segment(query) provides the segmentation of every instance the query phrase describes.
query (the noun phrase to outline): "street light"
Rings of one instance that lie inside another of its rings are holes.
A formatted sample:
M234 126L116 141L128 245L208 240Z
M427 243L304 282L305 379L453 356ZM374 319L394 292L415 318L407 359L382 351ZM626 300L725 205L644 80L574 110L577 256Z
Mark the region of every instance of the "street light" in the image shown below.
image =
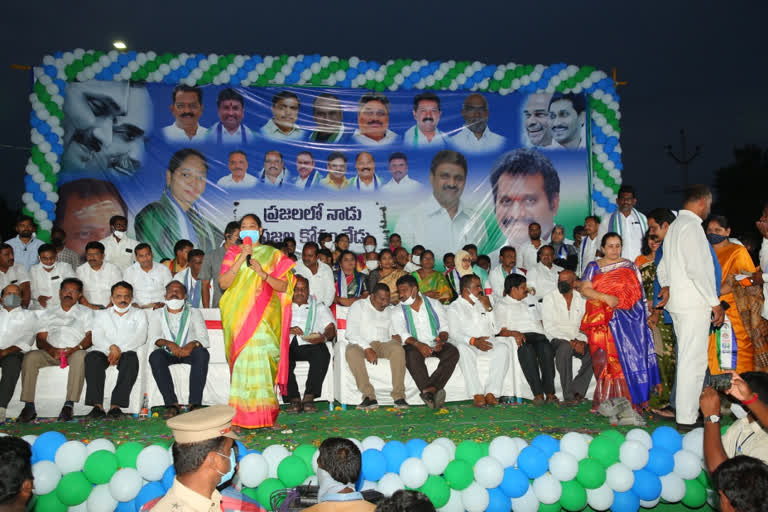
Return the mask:
M113 44L114 48L118 50L125 50L127 49L127 45L121 40L117 40L113 42Z

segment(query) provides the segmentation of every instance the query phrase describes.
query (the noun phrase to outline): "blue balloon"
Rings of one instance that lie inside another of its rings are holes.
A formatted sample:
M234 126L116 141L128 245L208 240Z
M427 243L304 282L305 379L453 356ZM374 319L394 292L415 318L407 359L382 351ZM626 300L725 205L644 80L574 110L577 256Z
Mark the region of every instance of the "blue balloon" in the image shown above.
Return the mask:
M527 491L529 487L529 480L527 475L520 470L511 466L505 469L503 479L499 487L506 496L510 498L518 498L524 495Z
M56 67L52 65L46 65L45 67L44 65L44 70L47 75L52 78L56 78L58 71Z
M488 489L489 499L489 503L486 509L486 512L509 512L511 509L511 504L509 496L508 498L498 487L496 488Z
M659 497L662 489L662 485L658 476L649 470L643 469L634 471L634 484L631 490L642 500L649 501L653 501Z
M534 479L544 474L548 468L548 457L542 450L534 446L526 446L520 453L517 460L517 465L520 470L526 474L529 478Z
M166 490L160 482L150 482L142 487L135 500L135 507L139 509L151 500L164 496L166 494Z
M399 473L401 464L409 457L408 451L404 443L395 440L387 442L382 449L382 453L386 460L386 472Z
M674 468L674 457L672 453L662 448L654 447L649 452L649 459L644 469L658 476L664 476L672 472Z
M38 189L33 192L33 196L36 202L41 203L41 207L42 209L42 204L45 200L46 198L45 193Z
M559 440L558 440L547 434L540 434L531 441L530 445L538 448L546 454L546 458L549 459L555 452L559 451L560 445Z
M630 490L622 493L614 491L614 499L610 510L614 512L637 512L640 507L640 498Z
M406 447L408 451L408 456L411 457L421 458L424 449L428 444L425 440L419 439L411 439L406 443Z
M238 458L238 462L248 453L248 449L247 448L241 441L237 440L238 441L235 441L236 446L237 444L239 457Z
M137 512L137 509L135 500L132 500L128 502L119 502L114 512Z
M381 451L374 449L366 449L362 455L361 479L377 482L386 473L387 467L387 461L384 455Z
M170 465L165 471L161 480L163 486L167 491L171 487L176 476L176 472L174 466Z
M652 434L653 447L660 447L674 454L676 452L682 449L682 436L673 428L669 426L660 426Z

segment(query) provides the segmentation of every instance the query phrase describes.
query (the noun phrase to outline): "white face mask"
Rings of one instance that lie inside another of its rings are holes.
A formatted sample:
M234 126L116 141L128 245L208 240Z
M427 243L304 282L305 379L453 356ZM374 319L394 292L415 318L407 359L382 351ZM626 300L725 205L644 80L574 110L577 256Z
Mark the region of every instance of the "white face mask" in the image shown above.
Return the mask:
M113 306L114 311L120 314L123 314L129 311L131 307L130 303L129 305L123 308L118 307L120 306L114 305Z
M185 304L185 300L181 299L170 299L165 301L166 305L167 305L168 309L175 310L181 309L184 305Z
M415 301L415 297L412 296L402 301L403 304L407 306L411 306Z
M411 259L412 259L412 262L416 265L420 265L420 256L418 255L413 255Z
M731 411L737 419L741 419L745 418L748 414L748 412L739 404L733 403L731 406Z
M368 270L374 270L378 268L379 268L379 261L377 260L366 260L366 266Z
M335 250L335 246L334 242L328 241L327 241L323 243L323 246L327 249L331 251L333 251Z
M41 263L43 269L49 271L54 269L56 265L55 263L52 265L46 265Z
M124 231L120 231L114 230L116 231L113 231L114 236L115 236L120 239L124 238L126 236L126 232Z
M364 245L364 248L365 252L369 253L375 251L376 247L375 245Z

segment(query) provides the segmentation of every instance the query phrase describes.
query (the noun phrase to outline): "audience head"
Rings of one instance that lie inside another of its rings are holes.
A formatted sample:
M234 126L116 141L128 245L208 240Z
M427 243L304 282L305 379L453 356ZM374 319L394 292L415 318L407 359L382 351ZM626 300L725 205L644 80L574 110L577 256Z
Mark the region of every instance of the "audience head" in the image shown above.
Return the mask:
M566 295L572 292L573 287L577 280L575 272L569 269L565 269L558 273L558 281L557 285L558 291L562 294Z
M476 263L478 255L478 250L476 245L474 244L467 244L462 247L462 249L470 254L471 260L473 264Z
M345 274L349 275L355 272L356 266L356 257L354 253L347 250L343 250L339 256L339 265L341 269Z
M459 286L461 295L466 298L473 295L476 297L482 294L482 286L479 277L473 273L469 273L461 276Z
M13 284L8 284L0 293L0 298L4 307L9 310L21 306L21 289L19 285Z
M295 238L291 237L286 237L283 241L289 253L294 253L296 248L296 242Z
M349 250L350 241L348 235L343 233L338 233L335 238L335 245L337 250L341 251L345 251Z
M452 269L455 265L455 254L451 252L450 252L443 254L443 264L446 269Z
M17 218L15 225L15 229L17 233L20 237L25 239L32 237L32 236L36 230L36 225L33 218L26 215L22 215Z
M411 274L402 275L396 282L396 286L399 294L400 301L407 305L411 304L418 294L418 283L415 277Z
M699 216L702 220L708 217L711 211L712 199L712 194L710 190L706 185L700 184L697 184L688 186L684 192L683 207Z
M51 244L58 250L56 251L60 251L65 248L67 234L63 229L58 226L54 226L51 231Z
M648 233L655 237L662 242L665 237L670 225L676 218L673 212L666 208L656 208L649 213L647 217L648 225Z
M378 503L374 512L435 512L435 508L430 499L424 494L418 491L412 490L398 490L390 497L383 499Z
M491 261L489 256L484 254L482 254L478 256L477 261L477 265L481 268L485 270L486 272L490 272L491 268Z
M187 256L190 250L192 250L194 246L189 240L183 239L177 241L174 246L174 254L176 261L182 264L187 264Z
M555 254L554 248L550 245L543 245L538 249L537 254L537 260L544 265L549 268L551 268L554 262L554 258Z
M585 234L592 239L597 235L599 228L601 222L599 217L593 215L585 217L585 225L584 223Z
M537 222L533 222L528 225L528 235L530 240L532 241L536 240L540 240L541 236L541 225Z
M552 230L551 237L551 243L556 244L564 243L565 237L565 227L559 224L555 224Z
M637 196L634 188L630 185L622 185L619 189L617 196L616 203L620 212L626 216L627 216L631 213L637 202Z
M303 245L302 251L302 261L305 266L310 267L314 267L318 260L318 253L319 249L317 243L313 242L308 242Z
M250 213L243 216L239 221L240 227L239 235L241 239L250 238L252 243L252 244L267 243L262 238L263 231L261 219L255 214Z
M111 286L111 297L112 303L119 311L121 313L125 312L131 305L133 301L133 286L129 283L125 281L120 281Z
M66 278L60 283L59 297L62 308L66 311L79 302L83 289L83 284L81 280L76 278Z
M186 300L187 296L187 290L184 284L177 280L174 280L166 285L166 291L165 298L169 308L174 309L180 309L180 307L172 307L170 301L182 301ZM176 306L175 302L173 305Z
M236 221L231 221L227 223L224 231L225 241L225 245L232 245L236 243L239 239L240 224Z
M408 263L409 259L409 255L406 249L402 247L398 247L398 248L394 250L394 255L395 261L400 267L404 267Z
M85 249L86 249L85 254L86 260L90 267L95 270L99 269L104 262L105 248L101 242L91 241L86 244Z
M517 300L522 300L528 295L527 290L526 277L520 274L513 273L515 274L510 274L505 278L504 285L504 292L505 296L509 296Z
M333 241L333 237L330 233L322 232L318 234L318 243L320 247L333 251L335 248Z
M6 269L12 267L15 263L15 259L14 252L12 246L6 243L0 243L0 268L4 268Z
M430 271L434 269L435 261L434 253L428 249L423 251L420 258L420 263L423 269Z
M364 252L369 253L376 251L377 242L376 238L372 235L369 234L364 237L363 243L364 245Z
M53 245L45 243L41 245L38 249L38 254L40 262L44 269L51 270L55 266L57 258L57 254L56 249Z
M578 225L573 228L572 234L574 241L575 245L579 246L583 237L585 234L585 230L584 226L580 225Z
M728 240L731 234L731 229L729 221L725 216L719 215L709 215L703 224L708 240L712 245L716 245Z
M384 283L378 282L373 288L371 292L370 297L371 302L375 308L379 311L383 311L390 303L390 290L388 286Z
M641 245L641 254L645 256L655 255L655 253L661 245L661 240L660 240L648 231L643 237Z
M187 262L193 276L198 276L203 264L205 253L200 249L191 249L187 254Z
M115 237L119 239L125 238L127 233L128 225L128 221L126 217L122 215L115 215L110 218L109 224L110 230Z
M607 260L616 260L621 259L621 256L623 240L620 234L613 232L609 232L602 237L601 244L601 249Z
M514 268L516 265L516 251L514 247L508 246L503 246L500 251L500 261L502 265L505 269L510 268Z
M365 264L367 269L370 271L378 269L380 265L379 260L379 254L375 252L366 252L364 255Z
M296 281L294 287L293 300L292 298L294 304L301 305L306 304L308 301L310 293L309 286L309 282L307 278L301 275L296 275Z
M139 243L134 250L135 257L137 261L140 265L142 269L146 271L150 270L153 266L153 254L152 249L150 245L146 243Z
M724 512L763 512L768 501L768 466L760 460L744 455L738 455L721 463L714 471L711 476L714 489L718 492L720 501L720 510Z
M470 253L463 249L456 252L455 257L455 267L460 276L464 276L473 272L472 265L471 257Z
M392 233L389 237L388 242L389 240L389 245L391 250L394 250L402 246L402 242L401 237L400 235L396 233Z
M318 260L323 263L330 266L333 265L333 256L330 250L326 248L324 248L318 251L317 256Z
M319 447L317 465L323 470L329 474L332 479L342 484L349 484L350 488L353 489L360 476L362 461L362 456L360 451L354 443L348 439L339 437L332 437L324 440Z
M0 459L2 463L0 467L0 507L4 510L23 512L33 494L34 480L31 461L32 453L31 446L23 439L13 436L0 437Z
M384 249L379 252L379 264L382 269L389 269L393 268L395 263L394 256L393 252L389 249Z

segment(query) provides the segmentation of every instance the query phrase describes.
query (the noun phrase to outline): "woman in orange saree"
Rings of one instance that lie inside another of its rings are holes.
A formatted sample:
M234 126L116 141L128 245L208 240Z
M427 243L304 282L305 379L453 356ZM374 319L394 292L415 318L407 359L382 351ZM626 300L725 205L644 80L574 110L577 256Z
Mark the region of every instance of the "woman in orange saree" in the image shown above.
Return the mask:
M289 332L291 316L291 303L295 279L291 270L296 264L279 250L259 243L261 232L261 221L256 215L247 214L240 221L242 245L232 245L224 257L219 277L219 284L225 291L220 301L220 306L226 353L231 375L230 405L236 409L233 425L249 429L254 428L273 427L279 412L279 405L276 387L284 395L286 391L289 361Z

